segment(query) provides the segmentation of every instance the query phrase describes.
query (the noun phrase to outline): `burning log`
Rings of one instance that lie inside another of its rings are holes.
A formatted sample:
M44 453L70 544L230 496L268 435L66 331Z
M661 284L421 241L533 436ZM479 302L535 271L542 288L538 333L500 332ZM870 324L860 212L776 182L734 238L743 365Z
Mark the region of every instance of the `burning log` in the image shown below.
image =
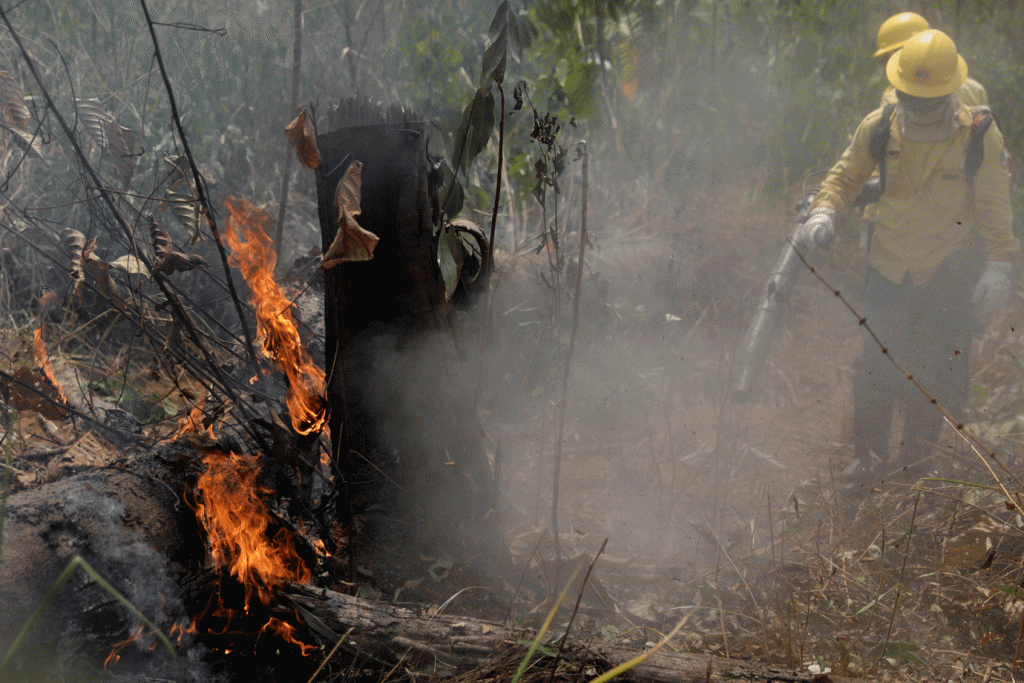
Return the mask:
M342 641L334 663L359 671L403 671L410 680L480 671L480 680L506 680L522 659L532 632L479 618L430 613L357 598L298 582L325 575L309 542L265 507L255 457L232 455L228 449L195 442L157 445L121 453L115 464L89 470L9 496L0 563L0 658L7 652L20 628L43 601L71 559L80 556L173 641L179 656L171 658L136 614L120 605L93 576L79 574L62 590L0 676L0 680L33 680L33 663L53 669L57 652L62 659L82 658L80 666L61 661L64 673L130 665L140 680L247 680L306 681L330 648ZM825 682L809 674L717 657L662 651L628 672L625 679L652 683L726 681ZM563 669L586 680L636 657L644 647L569 640L561 659Z
M311 647L297 637L304 628L294 609L280 606L278 587L290 581L308 581L318 558L312 544L269 506L281 507L280 495L272 495L265 480L274 467L262 468L256 456L236 455L216 442L184 441L113 451L116 459L100 466L67 462L76 447L54 457L62 465L54 472L79 472L8 496L0 555L0 680L34 680L37 668L73 672L109 668L114 672L146 672L142 680L243 680L248 675L285 682L308 676L316 663L308 656ZM229 669L240 678L225 679L209 672L217 668ZM165 649L154 628L170 639L176 656ZM66 574L68 566L89 568ZM20 632L29 623L35 623L26 636ZM112 590L138 610L121 603ZM12 659L3 660L17 642ZM95 451L99 437L90 435Z

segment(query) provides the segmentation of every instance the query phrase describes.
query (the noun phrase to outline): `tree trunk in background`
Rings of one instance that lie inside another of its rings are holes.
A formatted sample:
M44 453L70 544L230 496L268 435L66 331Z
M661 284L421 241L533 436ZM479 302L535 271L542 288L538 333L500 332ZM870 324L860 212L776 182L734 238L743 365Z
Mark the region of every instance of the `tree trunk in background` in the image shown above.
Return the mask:
M464 561L473 556L489 570L508 567L509 556L498 517L497 493L472 399L463 377L452 308L446 299L437 260L432 218L437 207L429 180L426 124L401 109L383 110L362 100L343 102L328 113L331 131L316 138L324 164L317 178L319 216L325 253L335 237L338 213L333 192L353 160L363 163L360 225L380 237L372 260L329 268L325 273L327 392L332 412L330 427L336 462L346 478L348 501L339 501L343 516L350 508L358 517L361 538L372 540L371 546L414 558L422 553L447 552ZM398 524L383 524L383 520L398 517Z

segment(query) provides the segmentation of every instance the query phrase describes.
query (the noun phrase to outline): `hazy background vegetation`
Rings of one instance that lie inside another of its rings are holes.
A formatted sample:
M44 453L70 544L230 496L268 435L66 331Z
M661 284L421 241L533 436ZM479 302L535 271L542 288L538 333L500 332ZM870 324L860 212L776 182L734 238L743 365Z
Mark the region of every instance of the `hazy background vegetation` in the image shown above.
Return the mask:
M1024 8L1009 0L911 2L630 0L549 0L512 2L522 21L522 63L510 63L505 86L509 109L513 86L523 80L534 108L559 116L564 144L583 137L590 143L596 191L614 203L637 202L640 191L659 190L685 209L694 193L736 181L775 197L810 169L826 167L838 156L857 121L876 105L885 80L871 55L878 24L896 11L916 10L954 37L974 76L985 85L1011 153L1020 158L1024 141ZM153 4L154 20L180 25L157 29L189 138L220 190L277 203L286 145L282 130L295 113L289 110L294 3L282 0L170 0ZM305 0L300 102L318 102L320 113L336 98L360 94L413 109L436 124L437 141L447 143L477 85L488 25L498 4L493 0L445 0L431 3L402 0ZM121 125L142 132L140 164L133 186L142 195L154 182L155 159L175 151L166 96L152 68L153 51L139 4L126 0L26 1L9 8L8 16L44 69L57 101L72 111L72 98L99 98ZM534 209L529 113L522 111L509 119L507 173L516 198L509 210L514 218ZM64 159L50 159L48 164L29 166L13 179L37 192L45 190L52 206L82 193ZM479 161L476 178L487 194L493 193L496 134L488 151ZM29 93L37 89L6 31L1 43ZM296 194L311 194L312 175L294 166ZM46 213L52 224L62 223L72 207ZM1021 215L1022 179L1015 177L1015 205ZM293 233L293 247L306 245L307 236ZM519 244L533 230L521 220ZM483 193L477 193L476 209L490 206ZM223 29L223 35L181 27ZM49 134L53 121L44 119L44 136Z

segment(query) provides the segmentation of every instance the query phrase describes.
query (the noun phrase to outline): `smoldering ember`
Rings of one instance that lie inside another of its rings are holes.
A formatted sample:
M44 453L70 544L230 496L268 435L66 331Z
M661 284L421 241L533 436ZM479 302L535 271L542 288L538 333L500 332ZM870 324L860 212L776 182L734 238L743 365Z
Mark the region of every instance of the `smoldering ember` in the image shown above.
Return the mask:
M6 62L0 66L0 455L0 682L96 682L667 681L1017 681L1024 647L1020 439L1024 303L1017 262L1024 183L1010 161L1024 153L1024 14L1011 2L860 3L567 0L248 2L228 0L116 3L24 1L0 8Z

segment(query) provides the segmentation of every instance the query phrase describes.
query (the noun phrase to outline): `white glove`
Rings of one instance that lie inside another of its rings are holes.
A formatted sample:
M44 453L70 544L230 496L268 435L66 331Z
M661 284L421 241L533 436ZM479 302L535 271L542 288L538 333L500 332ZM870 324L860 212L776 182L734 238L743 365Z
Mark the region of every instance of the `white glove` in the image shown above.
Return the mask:
M1013 265L1012 261L988 261L974 289L972 303L976 308L980 316L986 317L999 311L1006 303L1009 298Z
M813 210L805 222L794 229L791 235L791 239L795 247L802 252L806 252L815 246L825 248L831 244L835 234L835 212L832 208L820 207Z

